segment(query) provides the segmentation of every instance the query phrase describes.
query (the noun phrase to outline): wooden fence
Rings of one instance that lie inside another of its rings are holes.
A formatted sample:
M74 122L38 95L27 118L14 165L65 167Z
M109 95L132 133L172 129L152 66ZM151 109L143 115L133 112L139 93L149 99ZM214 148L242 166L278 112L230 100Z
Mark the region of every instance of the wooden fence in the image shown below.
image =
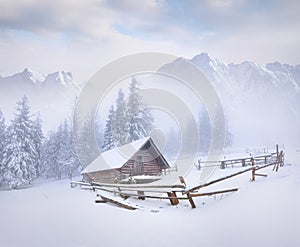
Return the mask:
M183 177L179 177L180 184L174 185L162 185L140 184L112 184L93 182L89 183L83 182L71 182L71 187L79 186L83 189L88 189L99 192L98 196L102 199L95 202L108 202L127 209L133 210L138 208L116 199L115 197L111 197L101 194L101 191L108 192L112 194L117 195L124 199L130 197L134 197L141 200L152 199L169 200L172 205L177 205L180 200L188 200L192 208L196 208L193 198L196 197L208 196L238 191L238 188L224 190L199 193L201 189L234 177L238 176L247 172L251 172L251 181L255 181L256 176L268 177L266 174L257 173L257 171L273 166L273 171L278 171L284 164L284 152L279 150L279 146L276 144L276 152L271 154L263 155L247 158L234 159L218 161L220 168L225 169L230 164L241 164L242 166L251 165L251 167L246 169L224 177L201 184L192 188L187 188L186 183ZM164 197L163 194L167 194Z
M279 146L277 144L276 146L276 150L278 151L271 153L267 154L263 154L254 156L238 158L228 159L225 158L221 160L217 161L204 161L198 160L197 164L194 164L198 170L201 170L201 168L206 167L221 167L219 168L224 169L229 166L233 167L235 166L239 166L239 165L243 167L255 164L267 164L271 162L275 162L278 158L278 153L281 154L278 150Z

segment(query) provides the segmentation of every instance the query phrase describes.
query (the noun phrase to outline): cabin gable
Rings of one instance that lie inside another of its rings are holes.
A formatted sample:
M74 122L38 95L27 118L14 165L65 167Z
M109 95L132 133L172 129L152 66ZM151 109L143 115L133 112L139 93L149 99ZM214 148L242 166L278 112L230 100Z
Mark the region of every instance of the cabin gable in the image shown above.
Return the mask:
M170 167L168 164L165 160L161 158L162 156L160 152L157 152L157 150L154 146L154 145L149 138L149 140L125 163L120 169L121 174L126 174L131 176L142 175L147 175L152 176L159 175L163 172L161 171Z

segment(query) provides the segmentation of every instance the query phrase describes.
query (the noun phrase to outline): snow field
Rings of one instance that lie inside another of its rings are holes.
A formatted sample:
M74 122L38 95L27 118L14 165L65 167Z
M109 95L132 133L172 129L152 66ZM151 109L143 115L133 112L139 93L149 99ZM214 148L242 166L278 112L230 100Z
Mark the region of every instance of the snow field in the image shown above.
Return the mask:
M230 194L208 197L194 198L197 209L191 209L187 201L182 202L177 206L170 206L168 201L151 200L141 201L129 199L132 203L136 203L143 206L143 210L131 211L104 204L95 204L96 193L77 189L71 189L68 180L57 181L35 184L34 187L12 191L0 191L0 245L5 247L18 246L131 246L250 246L286 246L293 247L300 246L300 238L298 233L300 229L299 207L300 169L300 152L287 152L287 164L276 173L269 167L260 171L260 173L269 174L267 178L260 177L254 182L250 182L250 172L212 186L205 190L210 191L238 187L240 191ZM239 168L230 168L223 170L218 169L210 180L219 177L236 172ZM190 174L185 180L191 179L197 177Z

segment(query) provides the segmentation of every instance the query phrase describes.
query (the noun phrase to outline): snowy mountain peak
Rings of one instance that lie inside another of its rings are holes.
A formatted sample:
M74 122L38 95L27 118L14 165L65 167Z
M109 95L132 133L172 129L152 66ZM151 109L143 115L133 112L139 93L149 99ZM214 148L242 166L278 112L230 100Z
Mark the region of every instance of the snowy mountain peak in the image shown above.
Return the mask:
M208 53L204 53L204 52L197 55L190 60L197 66L205 70L210 71L210 73L220 72L221 71L226 72L224 71L228 70L228 64L225 63L217 59L210 56L209 55Z
M45 80L45 76L35 71L30 70L27 68L25 68L21 74L24 79L28 79L32 81L34 83L43 82Z
M49 81L53 82L53 81L58 83L59 84L67 87L71 87L74 86L73 77L71 72L59 71L57 72L55 72L48 75L47 76L45 80L45 83L48 83Z
M201 53L197 55L192 58L192 61L202 63L200 62L204 63L207 63L213 60L209 55L208 53L204 52Z
M70 72L60 71L49 74L45 76L35 71L26 68L21 72L7 76L0 76L0 90L5 90L3 89L8 87L25 92L30 92L35 89L41 89L48 90L46 89L60 90L69 89L77 91L81 88L79 85L73 81L73 77Z

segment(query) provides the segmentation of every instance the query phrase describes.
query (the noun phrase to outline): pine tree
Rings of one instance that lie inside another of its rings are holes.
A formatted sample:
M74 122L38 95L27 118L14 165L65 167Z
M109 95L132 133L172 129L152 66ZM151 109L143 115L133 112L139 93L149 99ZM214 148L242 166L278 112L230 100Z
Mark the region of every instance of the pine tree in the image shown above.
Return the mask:
M43 145L42 152L42 170L44 175L48 178L53 178L60 179L66 177L72 178L74 174L78 174L80 167L80 163L75 152L72 133L72 129L70 124L65 119L64 123L60 124L56 131L50 132Z
M95 137L97 145L98 148L99 146L99 150L102 150L103 145L104 141L103 134L104 130L102 126L102 124L100 120L101 119L99 119L95 121Z
M112 129L113 137L117 147L125 144L128 142L128 125L127 106L125 101L125 97L123 92L120 88L118 95L118 97L116 101L116 109L113 120Z
M75 151L80 163L80 167L85 167L91 163L94 159L98 157L99 153L98 147L97 145L95 133L90 130L94 128L93 127L94 122L92 117L86 117L85 119L80 121L80 127L76 128L74 133L73 134L76 138L76 142L74 145Z
M6 130L5 119L1 110L0 108L0 185L1 185L3 181L3 177L4 167L2 164L3 158L4 147L5 148L7 141L7 135Z
M146 107L142 100L142 96L140 94L139 81L133 76L131 82L129 86L129 97L127 107L129 131L128 142L130 142L149 136L152 129L153 129L153 125L154 119L150 111Z
M102 147L102 151L106 151L111 149L115 147L115 145L113 135L113 127L112 127L114 115L115 115L115 111L113 106L111 106L106 122L104 132L104 141Z
M57 136L55 131L50 131L47 136L43 143L41 153L41 171L44 176L48 179L49 178L57 178L59 177L58 162L58 157L59 143L57 139Z
M37 176L38 178L40 175L41 149L44 138L44 135L42 131L42 121L39 113L38 115L33 123L33 128L32 139L34 143L37 156L36 155L35 160Z
M29 184L36 176L36 166L34 157L37 157L37 153L32 138L32 122L30 118L30 110L28 98L25 95L19 103L18 101L14 119L12 119L11 125L8 132L8 140L7 144L4 149L4 157L2 162L4 166L3 177L5 182L9 187L14 189L20 186L25 184Z
M73 142L71 127L67 121L65 120L63 124L59 127L58 133L58 137L60 144L60 148L58 154L58 159L60 174L66 176L67 176L71 179L74 174L79 166L79 163L77 157L75 153Z

